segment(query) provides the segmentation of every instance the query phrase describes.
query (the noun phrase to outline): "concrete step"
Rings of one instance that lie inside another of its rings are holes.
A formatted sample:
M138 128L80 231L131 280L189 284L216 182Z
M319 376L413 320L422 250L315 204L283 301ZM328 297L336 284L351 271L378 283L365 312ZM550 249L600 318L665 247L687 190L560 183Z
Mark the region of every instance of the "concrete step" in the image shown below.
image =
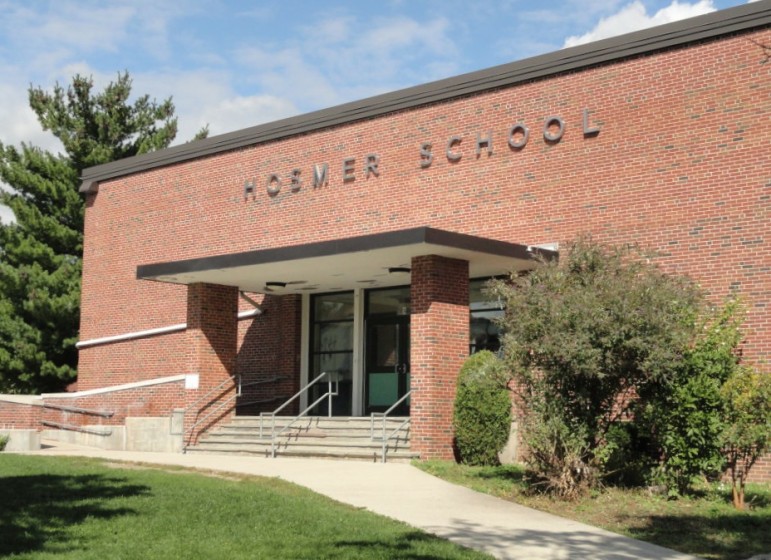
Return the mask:
M277 438L276 445L283 447L317 447L363 449L381 449L383 444L379 441L374 441L367 439L352 440L345 438ZM240 446L271 446L271 439L243 438L231 438L219 435L203 436L197 446L216 446L232 448ZM388 443L388 449L410 449L409 440L390 439Z
M372 460L382 456L382 442L372 439L372 424L369 418L310 417L300 419L276 439L276 456L319 457ZM188 448L187 453L227 453L271 456L270 423L265 423L260 437L260 417L236 417L229 423L202 436L197 444ZM388 435L396 431L396 435L388 441L387 460L409 460L418 456L410 450L410 436L409 423L402 425L407 418L388 418L385 423ZM293 419L285 417L276 417L274 431L280 431ZM382 434L382 420L376 424L375 436Z
M292 426L282 432L282 437L312 437L319 438L332 437L358 439L370 439L373 434L369 428L327 427L302 427ZM260 428L226 425L216 429L210 434L224 435L235 437L260 437ZM398 429L386 429L386 435L393 435L402 439L409 439L410 431L409 426ZM262 438L271 438L271 427L265 427L262 432ZM272 432L277 434L283 430L284 426L276 426ZM378 438L382 437L382 429L374 431L374 437Z
M381 462L381 448L353 448L347 447L336 449L324 446L276 446L276 457L295 457L366 460L376 462ZM267 457L271 457L271 446L267 445L260 445L238 446L233 448L217 445L199 445L188 448L187 453L196 454L228 454L247 455ZM408 450L392 449L387 452L387 461L392 462L408 462L419 457L417 453Z
M297 420L293 425L302 428L348 429L365 429L369 430L373 424L370 418L352 417L309 417ZM241 428L258 428L261 424L260 417L240 417L236 416L228 425ZM395 417L386 419L386 424L387 428L394 429L408 419L404 417ZM286 425L293 418L289 417L276 416L274 422L277 427ZM267 417L262 420L262 426L270 426L272 422L270 418ZM376 429L382 429L382 419L377 419L374 424Z

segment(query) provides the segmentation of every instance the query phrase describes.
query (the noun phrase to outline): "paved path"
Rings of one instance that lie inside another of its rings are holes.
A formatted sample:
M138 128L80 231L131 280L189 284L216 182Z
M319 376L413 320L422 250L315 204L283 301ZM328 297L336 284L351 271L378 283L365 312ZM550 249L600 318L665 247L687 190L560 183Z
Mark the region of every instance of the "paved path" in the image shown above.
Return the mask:
M74 455L106 458L113 460L169 465L280 478L303 486L339 501L397 519L465 546L485 551L497 558L523 560L564 560L568 559L615 560L694 560L695 557L611 533L601 529L534 510L448 483L423 472L411 465L394 463L385 464L349 461L279 458L273 459L244 456L206 455L109 451L58 444L32 453L39 455Z

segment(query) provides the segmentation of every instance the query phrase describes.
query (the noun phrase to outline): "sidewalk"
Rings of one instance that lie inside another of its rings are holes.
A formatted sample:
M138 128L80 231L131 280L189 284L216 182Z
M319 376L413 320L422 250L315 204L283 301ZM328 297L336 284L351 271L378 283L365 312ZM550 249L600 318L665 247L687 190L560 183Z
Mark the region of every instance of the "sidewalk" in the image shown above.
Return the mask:
M407 464L281 458L273 459L244 456L196 455L110 451L57 444L32 453L38 455L73 455L105 458L110 460L182 466L192 468L281 478L342 502L399 520L462 545L484 551L499 559L546 560L588 559L597 560L694 560L695 557L611 533L604 530L527 508L442 481Z

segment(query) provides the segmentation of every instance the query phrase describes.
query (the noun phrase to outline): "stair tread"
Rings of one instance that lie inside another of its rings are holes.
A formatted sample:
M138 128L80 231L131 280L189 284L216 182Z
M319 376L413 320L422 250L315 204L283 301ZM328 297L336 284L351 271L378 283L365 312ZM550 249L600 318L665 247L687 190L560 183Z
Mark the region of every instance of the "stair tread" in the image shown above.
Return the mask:
M363 459L379 459L382 453L382 440L372 440L373 424L369 417L305 417L294 422L292 426L276 438L275 451L277 456L316 457ZM240 416L201 436L197 444L186 449L190 453L222 453L270 456L272 449L269 425L274 424L274 430L281 431L293 417L276 417L274 422L267 418ZM385 422L387 434L397 431L387 444L387 458L397 460L407 460L420 456L410 449L410 426L407 417L389 417ZM377 419L374 424L374 434L382 433L383 419ZM259 436L261 422L264 437Z

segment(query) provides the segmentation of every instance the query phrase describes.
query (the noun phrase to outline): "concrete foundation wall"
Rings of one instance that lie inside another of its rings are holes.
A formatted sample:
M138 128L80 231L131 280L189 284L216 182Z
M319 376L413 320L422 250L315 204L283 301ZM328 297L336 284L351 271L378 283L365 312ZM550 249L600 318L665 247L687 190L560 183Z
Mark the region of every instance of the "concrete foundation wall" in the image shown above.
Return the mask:
M41 441L40 432L35 430L23 429L0 430L0 436L8 436L9 438L4 451L15 452L34 451L40 449L41 445Z
M152 452L182 452L182 442L181 413L176 413L170 417L127 417L123 426L86 425L81 427L94 432L86 432L52 429L42 431L38 438L38 449L40 438L66 443L109 450L118 450Z

